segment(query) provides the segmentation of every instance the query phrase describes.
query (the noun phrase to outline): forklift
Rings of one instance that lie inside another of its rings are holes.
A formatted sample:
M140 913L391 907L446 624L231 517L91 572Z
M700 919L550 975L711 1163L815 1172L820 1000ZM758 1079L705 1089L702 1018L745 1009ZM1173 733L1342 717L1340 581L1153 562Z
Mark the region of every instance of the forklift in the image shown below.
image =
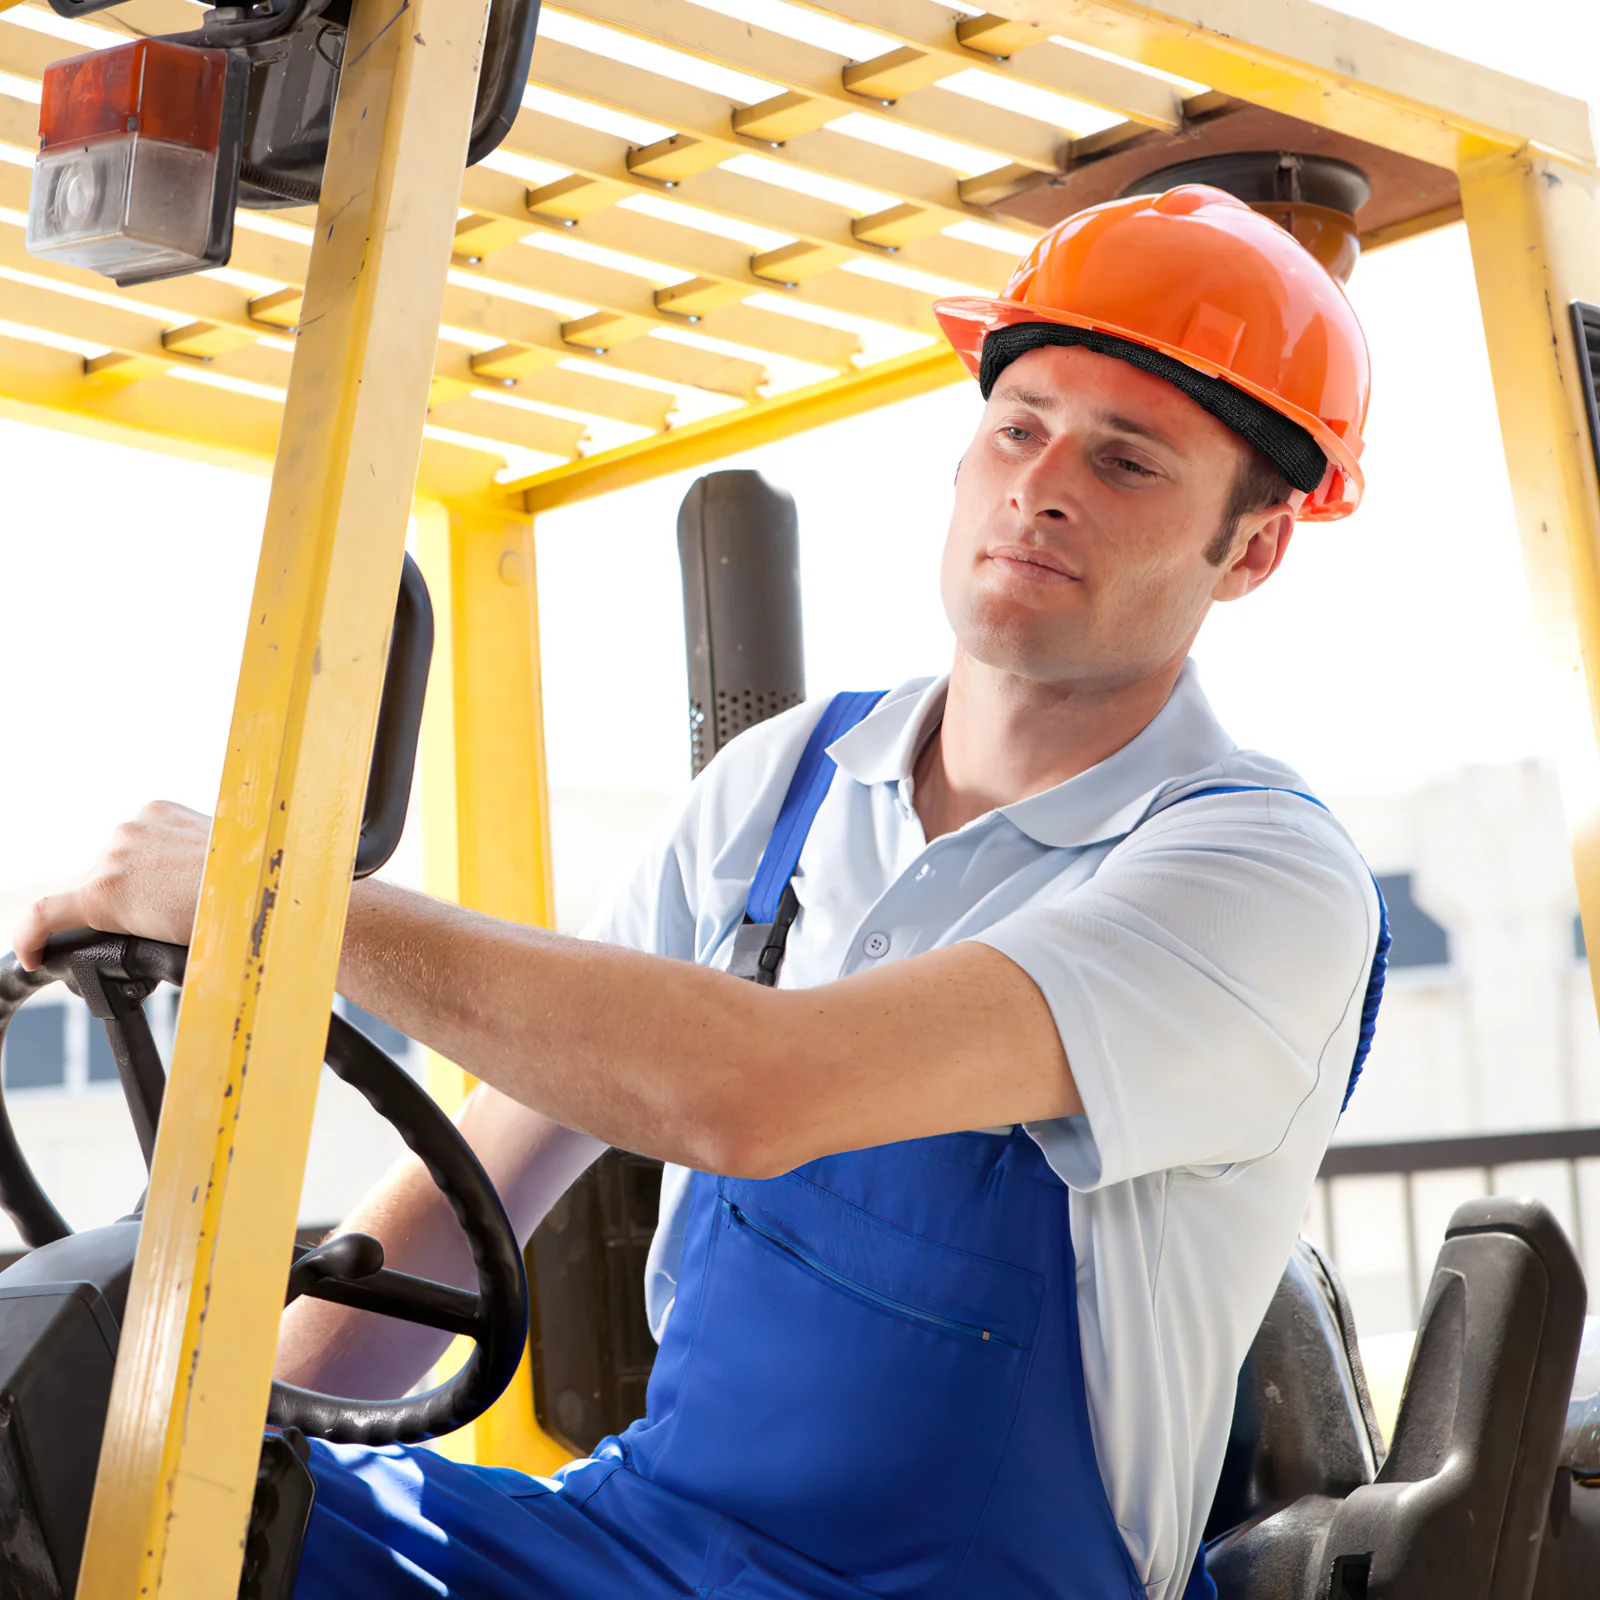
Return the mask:
M183 0L50 0L61 17L125 16L127 43L45 68L25 240L40 269L126 305L171 305L194 319L151 338L105 312L77 365L19 360L0 370L0 400L13 414L237 463L273 459L273 486L199 915L188 951L91 932L55 941L38 975L0 963L0 1027L41 982L67 982L107 1027L150 1184L128 1219L72 1235L0 1121L0 1198L32 1250L0 1279L0 1595L207 1599L289 1595L310 1500L299 1438L468 1441L477 1458L541 1471L638 1411L650 1353L637 1342L637 1261L654 1200L649 1164L613 1153L533 1241L533 1285L497 1198L433 1099L338 1018L328 1019L351 874L381 863L420 740L430 889L533 923L551 917L531 522L540 512L958 380L959 368L936 346L857 365L831 336L848 304L918 328L913 274L972 260L962 221L1027 239L1083 204L1204 178L1275 217L1332 269L1460 217L1470 237L1520 526L1546 628L1600 705L1600 181L1586 107L1298 0L1264 17L1100 0L1001 0L980 16L882 0L833 0L810 8L887 35L882 56L841 64L687 5L580 0L586 19L777 82L773 99L715 111L699 89L643 99L645 74L617 63L601 82L571 43L540 53L533 0L272 0L197 13ZM1600 1561L1600 1342L1571 1244L1535 1202L1494 1198L1461 1207L1440 1250L1392 1440L1372 1420L1348 1302L1328 1261L1298 1246L1240 1378L1232 1442L1207 1533L1205 1572L1222 1596L1574 1596L1592 1592ZM792 241L747 257L683 246L696 274L630 301L590 268L595 309L568 316L510 296L495 255L530 234L671 244L674 225L615 211L618 194L652 192L730 215L751 203L723 167L740 153L839 178L834 119L847 110L936 132L938 78L968 67L1117 111L1114 126L1041 143L1012 111L976 106L945 131L1016 159L933 189L909 157L859 163L894 204L841 222L789 207ZM691 494L682 523L696 759L800 694L791 512L745 474L711 474ZM479 1266L475 1292L405 1277L359 1234L294 1246L295 1209L322 1060L392 1121L450 1198ZM486 382L535 391L575 351L603 372L693 371L736 405L509 479L467 444ZM471 1342L465 1365L427 1393L368 1403L271 1387L278 1311L304 1293L428 1324ZM674 130L621 152L564 136L523 93L530 77L545 92L619 103ZM777 349L810 316L826 379L766 397L728 347ZM570 175L509 193L488 156L550 135L545 155ZM159 983L183 983L183 1016L165 1073L140 1009ZM1574 855L1586 926L1600 926L1591 804L1574 804ZM448 308L497 341L452 364L432 343ZM258 293L207 275L266 255L300 280ZM401 558L414 504L435 615ZM154 380L215 362L204 407ZM286 388L270 385L282 354L250 330L293 331ZM437 1062L429 1080L446 1106L464 1091L459 1071ZM430 633L440 642L427 712L416 682ZM842 259L904 271L840 286ZM265 233L251 214L309 215L315 222ZM673 354L647 348L663 326L688 336Z

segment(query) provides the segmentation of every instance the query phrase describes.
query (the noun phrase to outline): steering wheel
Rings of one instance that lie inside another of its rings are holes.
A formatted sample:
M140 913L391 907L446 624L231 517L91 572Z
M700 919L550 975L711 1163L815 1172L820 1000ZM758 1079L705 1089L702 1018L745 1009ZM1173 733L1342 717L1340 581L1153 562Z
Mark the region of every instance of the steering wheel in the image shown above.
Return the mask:
M529 1293L523 1257L501 1200L484 1170L449 1118L409 1074L352 1025L336 1015L331 1016L325 1063L395 1128L449 1202L466 1236L477 1273L476 1293L385 1268L380 1241L361 1233L340 1234L315 1247L296 1246L284 1304L304 1295L469 1337L475 1345L457 1374L425 1393L384 1401L343 1398L273 1382L268 1421L332 1441L374 1444L421 1441L464 1426L493 1404L515 1375L527 1340ZM11 953L0 958L0 1044L14 1013L28 997L54 982L64 982L105 1026L147 1170L152 1158L166 1076L142 1005L162 982L182 986L187 948L81 929L50 939L40 969L26 973ZM0 1094L0 1204L31 1249L68 1236L72 1231L48 1198L21 1151Z

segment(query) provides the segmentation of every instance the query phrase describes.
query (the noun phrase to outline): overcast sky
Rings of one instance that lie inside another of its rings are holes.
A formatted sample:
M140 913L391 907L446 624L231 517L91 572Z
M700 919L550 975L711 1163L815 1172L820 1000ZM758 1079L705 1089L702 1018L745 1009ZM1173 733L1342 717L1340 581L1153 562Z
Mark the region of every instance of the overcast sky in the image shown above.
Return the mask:
M1362 261L1350 288L1374 349L1375 391L1367 454L1368 501L1351 522L1302 528L1284 570L1262 594L1214 616L1197 651L1207 689L1235 737L1287 758L1329 794L1404 788L1470 763L1559 756L1572 737L1531 629L1464 233L1457 226ZM214 797L266 494L263 481L0 422L6 517L0 533L0 666L7 682L0 775L0 896L77 871L116 818L158 793L209 809ZM757 466L800 502L809 687L875 687L943 667L950 647L934 581L953 468L977 417L976 391L963 387L801 437L728 464ZM672 790L686 773L685 692L674 514L687 480L670 480L551 515L540 523L540 575L551 771L556 787ZM1348 7L1459 53L1600 101L1593 3L1376 0Z

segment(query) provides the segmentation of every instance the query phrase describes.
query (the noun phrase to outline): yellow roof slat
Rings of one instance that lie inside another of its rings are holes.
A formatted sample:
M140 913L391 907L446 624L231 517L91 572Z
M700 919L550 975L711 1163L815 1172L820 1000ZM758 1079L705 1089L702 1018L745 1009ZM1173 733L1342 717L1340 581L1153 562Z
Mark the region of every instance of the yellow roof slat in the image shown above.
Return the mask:
M1055 169L1060 148L1072 134L1013 112L927 93L932 82L957 70L941 57L912 47L890 48L873 61L856 63L802 42L680 0L563 0L558 10L703 60L733 67L774 84L774 94L793 91L812 102L808 118L813 129L841 116L862 114L935 137L956 140L988 154L995 163L1015 162L1046 171Z
M673 405L671 396L629 384L553 366L528 375L514 391L520 399L655 432L664 428Z
M774 147L769 142L740 136L734 131L729 101L702 90L553 40L543 40L535 47L531 82L601 108L630 109L705 146L705 167L748 152L886 194L894 199L942 212L949 223L973 215L960 197L957 176L947 167L822 129L796 136Z
M662 183L642 177L626 167L627 141L532 110L522 111L507 139L506 149L517 152L539 152L580 178L593 180L595 204L585 207L577 222L631 194L661 195L741 223L863 256L878 254L862 234L871 218L830 202L716 165L702 169L664 195ZM964 207L959 219L935 210L913 209L925 220L913 243L902 244L899 251L909 265L952 278L968 278L985 272L983 254L940 236L939 229L975 215ZM1002 219L1001 226L1015 238L1015 251L1020 254L1039 230ZM905 207L905 202L885 193L884 211ZM541 215L560 218L565 212L534 206ZM865 181L858 177L855 185L865 189Z
M1155 128L1177 129L1182 123L1182 99L1170 84L1130 66L1050 44L1049 30L1029 21L1016 22L990 13L956 17L950 7L923 0L789 0L801 8L898 37L946 60L949 72L976 69L1005 82L1020 83L1061 95Z
M1052 33L1203 84L1237 98L1444 166L1455 167L1463 134L1512 149L1531 142L1592 169L1596 154L1588 107L1583 101L1451 55L1311 0L1164 0L1159 7L1122 0L991 0L997 14L1042 25Z
M522 236L514 244L493 238L482 259L487 273L583 300L597 307L656 320L654 288L669 286L663 273L655 284L641 271L619 270L615 264L584 258L584 250L605 251L668 268L676 277L716 279L740 286L746 295L794 276L758 266L762 253L695 227L629 210L606 206L568 227L528 212L524 188L514 179L481 169L470 175L462 199L477 214L515 222ZM927 323L925 308L874 286L836 275L821 283L809 280L800 287L799 297L825 307L901 327L921 327ZM948 240L953 249L945 257L969 267L1004 270L1001 256ZM792 332L776 317L770 330L774 353L791 353ZM841 251L840 259L868 252L858 245ZM692 201L694 190L686 186L683 198Z
M469 391L451 398L436 399L429 409L428 422L454 431L512 444L521 449L572 459L576 457L587 430L583 424L519 408L495 405L477 398Z

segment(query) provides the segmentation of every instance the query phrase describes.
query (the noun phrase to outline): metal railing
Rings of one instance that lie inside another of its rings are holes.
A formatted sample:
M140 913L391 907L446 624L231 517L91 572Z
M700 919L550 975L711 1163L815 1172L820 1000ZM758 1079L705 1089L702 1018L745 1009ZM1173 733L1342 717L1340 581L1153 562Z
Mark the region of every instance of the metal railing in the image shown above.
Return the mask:
M1422 1280L1413 1179L1420 1173L1479 1171L1485 1195L1498 1192L1502 1169L1538 1163L1564 1162L1570 1212L1569 1233L1580 1260L1585 1259L1584 1210L1579 1162L1600 1159L1600 1125L1546 1130L1336 1146L1328 1149L1319 1171L1326 1248L1336 1264L1341 1260L1332 1185L1340 1179L1383 1176L1400 1178L1407 1277L1413 1319L1420 1308L1420 1297L1427 1285Z

